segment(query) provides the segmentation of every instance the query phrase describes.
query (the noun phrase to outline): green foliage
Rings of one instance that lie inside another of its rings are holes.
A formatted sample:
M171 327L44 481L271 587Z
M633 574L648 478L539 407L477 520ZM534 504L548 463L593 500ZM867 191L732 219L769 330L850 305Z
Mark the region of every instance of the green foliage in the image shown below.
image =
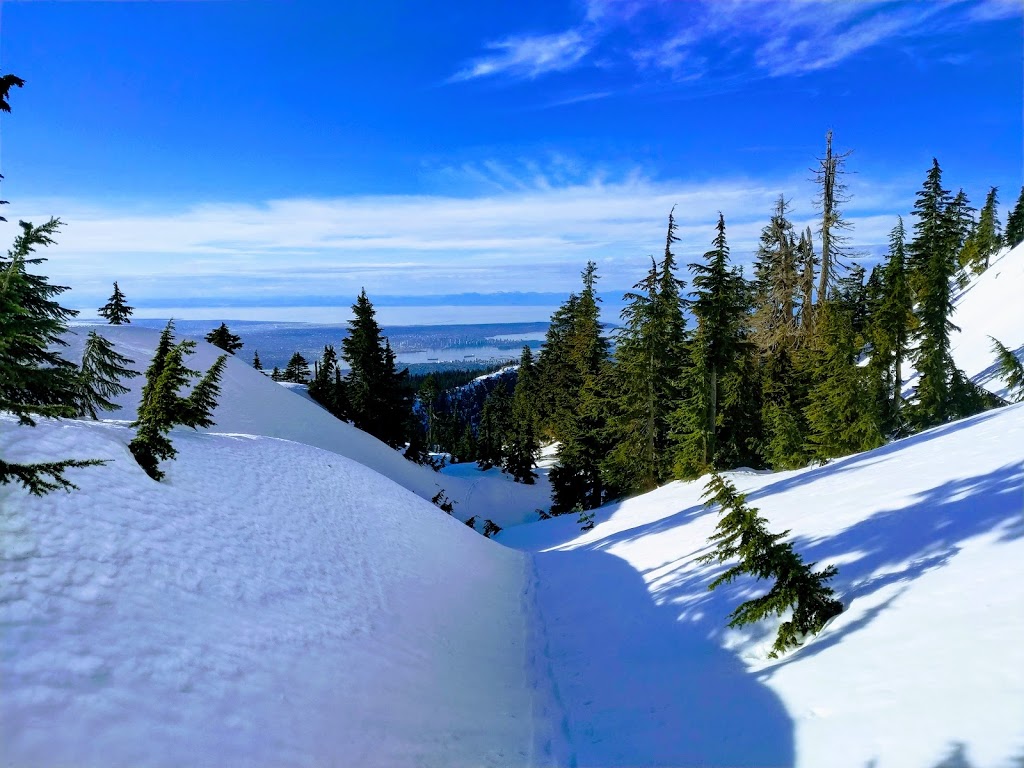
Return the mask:
M169 321L161 335L156 352L145 374L146 379L136 420L132 425L138 431L128 447L139 464L154 480L160 481L165 475L159 468L160 462L174 458L177 453L168 436L173 426L180 425L195 429L213 426L212 413L220 393L219 381L226 365L227 355L221 355L193 388L189 395L183 397L179 392L202 372L188 368L185 364L185 357L195 351L195 342L188 339L174 344L173 321Z
M524 345L517 373L517 379L512 397L511 410L503 465L504 471L511 475L515 481L527 484L533 484L537 476L533 470L536 465L536 454L540 447L538 432L538 418L536 410L537 386L536 372L530 347Z
M1008 215L1005 233L1005 240L1007 245L1011 247L1015 247L1024 241L1024 187L1022 187L1021 192L1012 211Z
M218 327L210 332L204 337L206 341L222 349L232 355L243 347L240 337L230 332L225 323L221 323Z
M485 470L502 465L505 457L505 445L511 425L512 405L511 399L503 383L500 384L488 395L482 410L476 435L476 459L480 469Z
M252 366L254 370L263 371L263 367L261 361L259 357L258 350L254 350L254 355L253 359Z
M0 258L0 410L13 413L24 426L35 426L35 419L75 415L76 392L79 379L76 367L60 355L59 348L66 345L60 335L67 330L67 320L78 313L60 306L56 298L68 288L49 284L47 277L27 272L26 265L39 265L46 260L32 255L37 248L54 244L53 237L60 225L59 219L52 219L38 227L26 222L18 222L21 230L6 258ZM64 477L65 470L103 464L95 460L69 460L23 464L0 460L0 485L17 482L35 496L59 489L70 490L76 487ZM0 77L0 102L13 81Z
M119 288L117 281L113 282L113 292L107 303L98 309L98 314L113 325L129 324L131 315L133 314L134 308L127 305L125 297Z
M1024 365L1012 351L995 338L990 336L992 343L992 351L996 356L996 364L1002 377L1006 379L1010 394L1016 402L1024 402Z
M125 378L133 378L139 376L139 372L128 368L134 361L116 352L111 342L92 330L88 334L83 353L82 363L77 375L75 400L77 416L98 419L97 410L108 411L120 410L121 406L112 402L110 398L127 393L130 389L119 382Z
M997 212L998 203L996 187L991 187L980 213L977 225L971 233L960 254L960 266L979 274L988 268L991 258L996 255L1003 243L1003 238Z
M300 353L296 351L289 360L284 371L280 372L277 380L303 384L309 382L309 364L305 357Z
M866 450L879 446L883 441L871 401L865 369L856 364L857 341L850 311L836 302L827 302L819 306L815 346L810 352L812 385L804 412L808 423L808 450L814 458L821 460Z
M774 580L768 593L742 603L730 615L729 627L737 627L760 621L773 615L780 616L792 609L791 619L781 623L769 657L773 658L790 648L799 646L806 635L818 633L829 619L842 612L843 606L834 596L833 590L824 583L836 575L837 569L831 565L818 572L813 571L814 564L805 564L802 559L784 539L790 533L772 534L767 529L767 520L760 516L757 509L746 506L746 494L739 494L734 485L715 473L707 484L704 496L707 506L718 505L722 516L710 540L715 546L715 550L697 559L701 564L738 560L710 583L709 591L731 582L745 574L760 580Z
M344 380L349 415L354 425L393 447L399 447L406 442L413 396L408 387L408 370L397 371L395 363L395 355L376 321L374 308L363 289L352 308L355 317L349 322L349 334L342 342L342 357L348 364L350 370Z
M325 345L323 355L316 365L314 377L308 386L308 392L311 398L320 404L330 413L341 420L347 418L348 410L345 386L341 375L335 350L332 345ZM303 363L296 360L295 368L301 370Z

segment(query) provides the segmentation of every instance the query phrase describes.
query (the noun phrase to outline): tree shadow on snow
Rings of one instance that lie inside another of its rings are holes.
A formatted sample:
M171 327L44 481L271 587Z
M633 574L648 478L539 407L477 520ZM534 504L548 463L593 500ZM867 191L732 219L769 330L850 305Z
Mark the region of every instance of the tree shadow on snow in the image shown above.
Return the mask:
M605 553L582 548L534 554L537 573L535 598L541 619L537 631L538 656L535 665L540 687L551 689L547 709L556 744L539 743L539 751L551 754L561 764L608 768L615 766L788 766L794 763L793 724L780 699L745 668L740 659L714 642L704 627L679 621L676 609L655 605L641 575L624 560Z

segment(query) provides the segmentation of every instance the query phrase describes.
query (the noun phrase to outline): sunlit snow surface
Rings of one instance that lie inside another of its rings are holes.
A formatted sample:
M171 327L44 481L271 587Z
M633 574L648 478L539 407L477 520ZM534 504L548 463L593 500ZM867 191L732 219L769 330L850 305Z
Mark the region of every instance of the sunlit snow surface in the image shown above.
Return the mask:
M461 517L482 516L503 525L530 518L547 493L461 467L444 476L412 465L381 443L331 418L321 408L232 359L212 434L180 430L172 436L180 454L162 484L145 477L126 449L132 431L122 422L43 421L33 430L0 416L0 456L17 461L99 457L109 464L68 473L81 489L34 499L15 486L0 486L0 764L16 766L637 766L938 766L958 743L972 766L1005 766L1024 750L1024 405L994 411L821 467L786 473L729 473L755 507L810 560L840 566L833 586L848 609L805 646L775 662L766 658L775 623L730 632L724 625L729 610L760 587L745 581L708 594L716 569L695 565L718 518L700 505L701 483L678 483L597 511L595 530L581 535L573 516L505 529L496 545L424 501L444 486ZM1017 249L980 278L964 296L954 320L964 328L955 350L960 365L993 388L986 334L1017 350L1024 344L1019 296L1023 250ZM130 327L105 331L144 369L157 334ZM218 350L200 343L195 366L209 366ZM130 420L139 381L116 415Z

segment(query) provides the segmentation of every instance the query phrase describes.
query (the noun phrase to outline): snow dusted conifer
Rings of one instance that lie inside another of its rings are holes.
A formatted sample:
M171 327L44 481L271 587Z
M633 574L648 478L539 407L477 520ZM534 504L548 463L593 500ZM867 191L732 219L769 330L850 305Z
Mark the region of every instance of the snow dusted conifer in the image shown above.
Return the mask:
M127 305L125 297L119 288L117 281L113 282L113 292L107 303L98 309L98 314L102 317L108 320L108 323L114 325L129 324L131 315L133 314L134 308Z

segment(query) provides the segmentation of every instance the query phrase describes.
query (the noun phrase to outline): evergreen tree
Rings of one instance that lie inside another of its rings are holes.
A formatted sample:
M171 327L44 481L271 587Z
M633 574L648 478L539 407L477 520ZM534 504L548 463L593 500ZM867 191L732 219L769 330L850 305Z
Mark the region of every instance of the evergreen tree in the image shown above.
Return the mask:
M529 346L524 345L521 354L516 383L512 398L510 422L504 462L504 471L511 475L515 481L527 484L533 484L537 476L533 469L536 465L536 454L540 447L537 424L536 403L537 382L532 352Z
M344 380L348 411L354 425L393 447L399 447L405 443L413 397L407 386L408 368L397 372L394 353L375 320L375 311L363 289L352 308L355 317L349 323L349 334L342 342L342 358L348 363L350 371Z
M344 418L345 413L344 400L344 395L336 353L333 345L325 345L323 354L316 367L315 375L307 387L310 397L321 405L329 412L337 418Z
M254 370L263 371L263 367L260 359L258 354L258 350L255 350L253 359L252 366Z
M799 288L800 304L799 323L801 334L801 340L807 338L813 330L814 284L816 269L820 262L814 251L814 244L811 229L809 225L802 234L797 246L797 260L799 272Z
M745 574L760 580L775 579L767 594L744 602L730 614L729 627L738 627L792 610L792 617L780 625L769 657L774 658L789 648L799 646L806 635L819 633L828 620L842 612L843 607L826 583L838 573L834 565L819 571L813 571L814 563L805 564L789 543L782 541L790 533L772 534L767 529L767 521L758 514L759 510L746 506L746 494L740 494L730 482L715 474L708 483L704 495L708 507L718 503L722 516L710 541L715 543L714 551L698 558L699 563L723 563L735 559L739 560L710 583L710 591Z
M49 284L47 277L27 272L26 265L39 265L46 259L31 256L37 248L54 244L53 236L61 224L58 219L52 219L39 227L20 221L21 230L6 258L0 258L0 411L12 412L24 426L34 426L36 418L74 416L77 369L59 354L59 348L67 345L60 336L67 330L67 320L78 313L60 306L56 298L68 288ZM65 460L27 464L21 464L0 460L0 485L16 481L36 496L58 489L70 490L76 487L65 476L66 470L103 463L95 460ZM3 76L0 80L0 108L6 107L4 100L13 76Z
M425 434L426 444L429 450L436 450L438 443L438 419L437 406L441 391L436 376L431 372L419 387L417 398L425 420Z
M868 324L867 336L872 348L869 367L874 387L875 412L879 415L879 426L884 434L898 434L902 428L902 362L908 353L909 339L915 320L913 313L913 298L908 281L905 248L905 231L901 217L891 233L888 256L882 271L880 292Z
M996 357L996 362L1000 375L1005 378L1010 396L1016 402L1024 402L1024 365L1014 352L1008 348L995 338L990 336L992 343L992 350Z
M573 379L581 382L579 388L572 393L571 408L563 417L559 436L560 444L556 464L551 473L553 502L552 513L562 514L578 506L587 510L599 506L616 492L614 484L609 483L603 472L606 457L612 447L608 429L609 413L604 391L610 377L609 342L603 334L596 291L597 265L590 261L582 274L583 290L571 305L564 361L571 369Z
M471 424L467 421L463 427L463 431L456 445L455 454L460 462L475 462L478 455L476 441Z
M278 382L283 381L282 374L279 368L276 365L272 370L271 375L271 379Z
M688 265L693 275L693 298L687 303L697 322L697 330L691 346L692 380L689 397L674 417L682 442L676 456L677 471L683 476L697 476L705 469L714 465L718 447L721 393L726 376L736 371L741 357L746 354L747 287L741 274L730 266L724 218L720 213L712 249L704 254L705 262Z
M796 308L801 292L800 276L797 271L797 246L792 225L788 218L789 203L780 194L770 222L762 231L754 269L755 308L752 320L753 340L763 355L771 355L781 348L792 349L796 346L798 331Z
M805 413L809 428L808 447L813 458L823 460L877 447L883 442L871 400L864 369L856 365L855 354L858 347L850 311L834 300L818 306L816 345L811 354L813 362L812 376L815 383L811 388Z
M997 254L1003 243L1003 238L997 210L998 205L997 188L991 187L980 213L977 227L972 236L972 241L976 249L977 254L972 263L961 265L971 268L974 272L979 273L988 269L992 257Z
M145 375L146 379L136 420L132 425L138 431L128 446L140 466L155 480L160 481L166 474L159 469L160 462L174 458L177 453L167 434L177 424L195 429L213 426L212 413L220 392L220 378L226 365L227 355L221 355L193 388L189 395L181 396L180 391L202 372L186 367L185 358L195 350L195 341L184 340L175 344L173 337L173 321L169 321L161 335L156 352Z
M848 314L855 337L858 341L857 347L863 346L861 338L866 328L869 313L868 300L869 289L864 280L865 276L865 268L859 264L853 264L846 275L836 281L835 304Z
M241 349L243 345L239 336L231 333L225 323L221 323L218 327L210 332L204 337L206 341L222 349L232 355L237 351Z
M565 424L570 417L582 385L583 375L571 360L571 345L574 332L573 320L578 313L579 297L574 293L552 314L537 364L538 390L538 417L542 432L555 439L560 439L565 431Z
M1005 237L1006 245L1010 247L1015 247L1024 241L1024 186L1022 186L1020 194L1013 209L1008 215L1005 231Z
M486 470L496 466L502 466L505 458L505 445L510 428L512 403L503 383L499 383L497 387L490 392L486 399L481 414L477 434L477 462L481 470Z
M918 323L915 333L917 344L915 361L920 376L912 414L917 428L924 428L943 423L966 413L963 398L965 377L957 370L951 354L949 332L956 328L949 319L953 312L952 283L957 268L956 259L959 249L959 229L948 191L942 187L941 170L936 159L915 202L915 239L908 245L911 283L917 294L916 316Z
M301 353L295 351L289 360L284 371L280 373L280 378L277 380L303 384L309 382L309 369L308 362Z
M815 181L819 188L816 201L821 212L821 219L818 232L821 238L820 270L817 300L819 304L827 299L836 279L841 258L847 256L846 245L848 237L843 233L851 228L844 218L840 207L850 200L844 180L846 160L852 152L834 153L832 146L832 130L826 133L826 155L819 159L819 165L815 172Z
M112 343L92 330L88 335L84 347L81 367L78 371L76 393L76 415L80 417L88 416L96 420L98 410L109 411L118 410L122 407L109 399L128 392L129 388L120 383L122 379L140 376L139 372L128 368L134 361L118 353L113 347Z
M98 314L113 325L129 324L131 315L133 314L134 308L127 305L124 294L120 291L117 281L113 282L113 293L105 305L98 309Z

